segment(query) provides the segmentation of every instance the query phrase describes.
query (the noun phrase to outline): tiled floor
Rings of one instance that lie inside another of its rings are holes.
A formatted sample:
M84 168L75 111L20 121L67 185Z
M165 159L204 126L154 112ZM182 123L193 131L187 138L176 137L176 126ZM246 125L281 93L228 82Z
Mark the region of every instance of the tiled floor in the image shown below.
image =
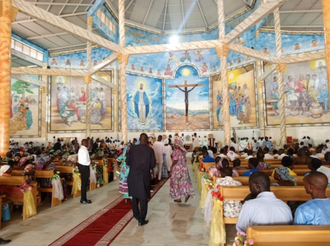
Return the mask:
M134 245L143 245L154 246L169 245L173 246L178 245L208 245L209 237L209 228L205 225L199 204L199 194L193 174L191 176L195 190L196 197L190 200L185 204L176 204L168 197L169 189L169 181L162 187L149 203L147 219L150 221L148 225L141 227L137 226L137 221L133 219L115 240L111 245L117 246ZM2 229L0 232L0 237L7 239L13 239L9 246L31 246L48 245L69 230L97 211L105 206L120 195L118 192L118 182L115 181L99 189L89 192L88 198L93 200L93 204L89 205L81 205L78 198L69 200L60 205L53 208L48 208L38 213L38 215L24 221L16 215L11 221L2 223ZM235 231L232 226L228 232L227 238L231 239Z

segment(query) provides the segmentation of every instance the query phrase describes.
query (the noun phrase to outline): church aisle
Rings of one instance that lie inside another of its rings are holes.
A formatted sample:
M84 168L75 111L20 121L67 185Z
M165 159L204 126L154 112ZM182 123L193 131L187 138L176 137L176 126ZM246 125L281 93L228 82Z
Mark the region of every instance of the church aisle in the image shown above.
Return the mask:
M162 246L203 245L208 245L209 241L209 230L204 222L203 216L199 207L200 194L199 194L196 181L191 170L191 165L188 164L191 177L195 192L195 198L191 199L185 204L176 204L169 196L169 179L165 184L152 199L149 203L147 219L149 222L146 226L139 227L137 222L134 218L110 245L112 246L142 245L153 246ZM187 163L190 163L189 158Z
M150 223L140 228L134 218L111 244L115 246L134 245L153 245L157 246L166 245L208 245L209 237L209 228L206 227L199 205L200 196L198 191L197 184L191 169L191 165L188 164L190 173L196 196L185 204L178 204L169 198L169 179L164 185L150 201L147 218ZM118 180L98 189L88 192L88 198L94 202L90 205L81 205L78 198L69 200L53 208L47 208L36 215L24 221L18 216L10 221L3 223L3 228L0 232L0 237L7 239L12 239L11 246L42 246L50 244L70 230L117 198L121 196L118 192Z

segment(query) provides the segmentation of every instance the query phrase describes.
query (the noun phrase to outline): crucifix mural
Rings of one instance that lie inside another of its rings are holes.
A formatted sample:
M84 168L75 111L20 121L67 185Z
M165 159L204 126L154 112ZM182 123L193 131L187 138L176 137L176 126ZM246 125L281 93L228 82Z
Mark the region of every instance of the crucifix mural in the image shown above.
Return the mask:
M192 91L195 87L199 86L203 86L203 84L202 83L196 84L187 84L187 81L185 80L183 85L170 85L169 88L177 88L181 91L184 92L185 96L185 120L187 124L188 122L188 114L189 104L188 93ZM193 87L192 88L188 90L189 87ZM182 89L183 88L185 89Z

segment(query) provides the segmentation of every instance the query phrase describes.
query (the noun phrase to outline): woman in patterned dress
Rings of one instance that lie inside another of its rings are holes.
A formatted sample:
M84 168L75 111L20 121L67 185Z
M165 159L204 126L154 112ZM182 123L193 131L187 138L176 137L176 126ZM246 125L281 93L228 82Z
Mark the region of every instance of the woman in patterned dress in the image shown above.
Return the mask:
M180 139L175 139L174 144L174 150L172 155L173 157L173 163L170 170L171 177L170 178L170 190L169 194L172 199L176 202L181 202L181 198L185 197L185 202L187 202L189 198L195 196L188 169L186 163L185 154L186 152Z
M131 145L127 144L122 154L117 159L118 162L121 162L120 168L119 183L119 192L122 193L124 198L130 198L130 196L128 194L128 190L127 179L129 172L130 168L126 164L126 157L127 151L130 146Z

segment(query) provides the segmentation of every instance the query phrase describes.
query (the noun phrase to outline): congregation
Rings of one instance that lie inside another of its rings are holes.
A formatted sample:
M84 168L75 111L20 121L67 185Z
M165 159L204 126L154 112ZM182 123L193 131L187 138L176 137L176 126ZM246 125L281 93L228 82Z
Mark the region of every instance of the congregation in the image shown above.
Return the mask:
M216 142L212 137L201 141L195 132L191 137L191 142L187 141L188 137L177 133L173 136L159 135L156 140L153 134L145 141L146 146L152 149L155 164L149 167L147 195L153 192L153 188L163 179L170 178L170 188L169 195L176 203L187 202L189 198L195 196L188 170L187 156L191 157L192 168L197 162L209 166L203 179L203 183L215 181L213 187L207 191L202 209L207 226L212 226L213 193L220 187L246 185L236 179L240 176L248 176L250 192L243 201L225 201L223 208L224 217L237 218L236 230L245 233L247 226L271 224L291 224L326 225L330 224L330 201L326 194L326 187L330 185L330 141L326 140L316 146L310 137L303 137L298 143L279 146L269 137L252 138L251 142L245 136L237 141L233 136L230 146L221 146L221 142ZM32 142L26 142L20 148L16 142L11 142L11 149L1 161L0 176L10 176L17 170L22 170L21 174L27 177L26 185L30 185L32 181L37 181L38 187L43 188L52 187L52 178L35 178L35 172L42 170L54 170L55 176L60 166L77 166L76 172L82 173L81 167L82 162L78 155L82 148L86 148L91 166L90 171L94 170L96 186L102 186L105 182L102 168L95 164L99 159L107 163L108 181L119 178L119 190L127 200L133 197L129 182L130 166L134 161L132 147L144 144L135 138L127 143L112 138L98 139L91 138L83 139L81 147L77 138L66 141L60 139L46 147ZM275 196L270 187L277 186L298 186L302 184L313 199L302 204L298 201L284 202ZM63 181L61 189L62 195L60 199L64 201L68 199L72 193L72 182L74 173L62 173L58 172ZM23 187L12 187L8 191L8 186L0 185L0 193L12 196ZM92 174L88 174L87 183L81 186L81 203L92 203L83 193L83 186L88 186L92 179ZM137 208L133 209L140 226L147 224L147 210L144 210L140 221ZM14 202L8 213L22 212L22 203ZM42 192L38 192L37 199L39 205L48 197ZM133 198L136 207L140 199ZM109 158L114 161L109 164ZM269 174L264 171L270 170Z

